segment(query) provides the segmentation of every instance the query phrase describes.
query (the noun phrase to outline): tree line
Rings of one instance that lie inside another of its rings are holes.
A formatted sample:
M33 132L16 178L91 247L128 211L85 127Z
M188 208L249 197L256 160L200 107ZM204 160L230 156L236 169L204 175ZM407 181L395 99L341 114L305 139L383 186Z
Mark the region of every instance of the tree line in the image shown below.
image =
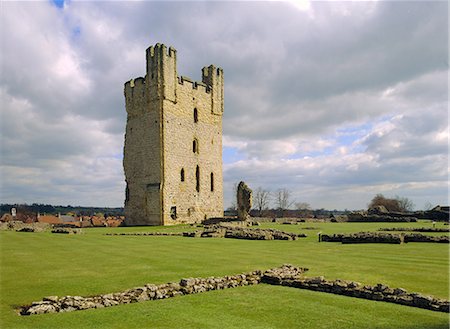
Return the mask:
M253 213L260 217L274 213L274 209L282 217L290 210L297 210L295 214L312 215L316 216L318 214L344 214L350 212L346 209L343 211L334 210L330 211L326 211L323 209L317 209L313 210L311 206L308 202L299 202L293 199L293 194L291 190L284 188L280 188L274 191L272 191L259 187L253 191L252 200L253 198ZM369 209L379 206L385 207L388 212L413 212L415 205L409 198L397 196L393 198L388 198L381 194L376 194L366 207ZM238 207L235 200L227 210L232 211ZM237 183L234 186L234 193L236 196L237 187Z

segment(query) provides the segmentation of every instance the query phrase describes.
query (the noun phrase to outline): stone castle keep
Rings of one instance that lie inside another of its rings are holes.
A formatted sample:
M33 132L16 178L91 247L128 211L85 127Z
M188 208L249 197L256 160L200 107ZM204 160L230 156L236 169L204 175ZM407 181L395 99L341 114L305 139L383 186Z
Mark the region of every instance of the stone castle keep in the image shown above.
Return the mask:
M160 44L148 48L146 52L146 76L137 78L125 83L124 89L127 117L123 162L126 182L125 216L127 225L164 225L199 222L206 218L223 216L222 140L222 116L224 108L224 97L223 70L212 65L202 69L202 82L196 82L186 77L177 75L176 49Z

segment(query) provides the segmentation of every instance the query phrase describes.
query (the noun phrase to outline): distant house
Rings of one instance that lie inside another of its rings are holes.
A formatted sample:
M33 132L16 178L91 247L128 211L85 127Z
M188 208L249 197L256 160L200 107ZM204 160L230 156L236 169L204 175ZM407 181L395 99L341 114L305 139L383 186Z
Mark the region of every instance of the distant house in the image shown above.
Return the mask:
M120 219L108 218L106 221L107 226L110 227L117 227L121 225L123 221L123 219Z
M39 223L56 224L61 224L63 223L60 218L54 215L42 215L38 214L37 219L37 220Z

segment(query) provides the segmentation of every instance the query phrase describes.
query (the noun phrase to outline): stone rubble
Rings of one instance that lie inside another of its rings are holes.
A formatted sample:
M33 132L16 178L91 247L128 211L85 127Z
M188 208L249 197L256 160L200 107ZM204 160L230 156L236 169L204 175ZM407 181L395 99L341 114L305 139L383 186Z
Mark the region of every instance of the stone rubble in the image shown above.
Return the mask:
M34 302L30 305L24 306L19 309L19 315L32 315L50 313L66 312L96 308L100 308L145 301L163 299L185 295L263 283L311 290L379 301L383 301L442 312L449 312L449 301L435 298L416 293L409 293L401 288L393 289L380 283L374 286L362 285L358 282L338 280L327 280L322 277L307 278L302 276L308 269L286 264L279 267L264 271L258 270L241 274L219 277L197 278L184 278L177 282L161 284L148 284L121 292L87 297L75 296L67 296L63 297L53 296L44 297L42 301Z
M432 236L424 235L419 233L401 234L395 234L379 232L357 232L359 233L343 234L338 234L328 235L324 234L320 235L320 242L340 242L344 244L365 243L377 243L398 244L410 242L421 242L444 243L449 243L449 236Z
M382 284L378 284L374 286L365 285L363 286L359 283L351 281L337 280L327 280L322 277L316 277L314 278L284 278L280 280L279 285L322 292L372 300L387 302L436 311L449 313L450 302L447 300L435 298L417 293L409 293L405 290L401 288L394 289ZM277 284L272 281L271 284Z
M260 228L252 229L243 227L227 226L215 225L211 225L206 227L201 231L187 232L183 233L184 236L189 237L205 237L228 238L240 239L255 240L296 240L300 237L306 237L306 234L299 234L281 231L273 229L258 229Z
M56 228L51 230L51 233L60 234L80 234L82 233L81 229L65 228Z
M137 232L127 233L121 232L123 233L105 233L105 235L112 236L183 236L183 233L181 232Z
M378 231L402 231L421 232L432 232L430 233L439 232L450 232L450 229L448 228L441 228L429 227L409 228L404 228L398 227L396 228L379 228Z
M100 308L122 304L126 304L150 300L163 299L178 296L199 293L214 290L219 290L243 286L259 284L264 273L263 271L257 270L252 272L228 276L219 277L197 278L183 278L177 283L173 282L158 285L148 284L121 292L88 297L72 296L59 297L55 296L45 297L42 301L34 302L30 305L20 308L20 315L30 315L48 313L66 312L94 308ZM281 273L285 271L298 274L303 273L306 269L297 268L290 265L284 265L278 269L272 269L271 272Z
M411 233L409 234L405 234L404 237L404 241L405 243L410 242L422 242L441 243L449 243L449 237L448 235L444 236L435 236L425 235L418 233Z
M106 233L105 235L115 236L120 235L124 236L128 235L137 236L179 236L190 237L213 238L228 238L254 240L296 240L300 237L307 237L307 235L303 233L298 234L281 231L273 229L253 229L244 227L223 225L210 225L206 226L201 230L186 232L146 232L124 233Z

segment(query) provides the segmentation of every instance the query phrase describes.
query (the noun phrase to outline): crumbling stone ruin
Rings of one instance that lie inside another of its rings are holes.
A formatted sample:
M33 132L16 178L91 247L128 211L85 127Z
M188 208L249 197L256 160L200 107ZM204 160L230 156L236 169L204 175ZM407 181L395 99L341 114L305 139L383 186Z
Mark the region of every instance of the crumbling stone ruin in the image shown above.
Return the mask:
M411 214L393 213L384 213L376 211L372 209L370 212L363 211L353 212L347 215L348 222L417 222L417 218L412 216Z
M51 233L60 234L80 234L82 233L81 229L67 228L56 228L52 230Z
M419 233L403 234L394 234L379 232L357 232L359 233L326 235L324 234L320 235L319 240L321 242L340 242L344 244L365 243L377 243L398 244L410 242L421 242L444 243L449 243L449 236L434 236L424 235Z
M239 239L254 240L296 240L300 237L306 237L306 234L300 234L285 232L273 229L251 229L243 227L228 226L214 225L206 227L201 231L189 232L183 233L183 236L192 237L206 237L229 238Z
M124 233L108 233L105 235L120 235L149 236L181 236L188 237L211 238L228 238L252 240L296 240L300 237L307 237L307 235L302 233L298 234L280 231L273 229L251 229L243 227L216 225L208 225L210 226L205 226L203 230L200 230L188 232L146 232Z
M450 232L450 229L448 228L441 228L429 227L409 228L404 228L398 227L396 228L379 228L378 231L402 231L421 232L428 232L432 233L439 232Z
M317 291L373 300L388 302L427 309L442 312L449 312L449 301L415 293L409 293L401 288L392 289L382 283L372 286L367 285L363 286L359 283L351 281L335 280L327 280L322 277L308 278L302 276L308 269L286 264L280 267L262 271L258 270L242 274L219 277L197 278L184 278L177 282L156 285L148 284L121 292L88 297L76 296L67 296L63 297L53 296L45 297L42 301L34 302L30 305L22 306L19 310L19 315L31 315L49 313L68 312L72 311L106 307L124 304L169 298L179 296L258 284L262 283Z
M252 205L252 190L242 181L241 181L238 186L237 191L237 203L238 219L242 221L246 221L251 219L249 213L251 209Z
M159 44L148 48L146 52L146 76L130 80L125 83L124 90L127 118L123 162L126 182L125 209L125 225L168 225L182 223L192 223L213 217L223 217L222 139L222 118L224 107L224 97L223 70L212 65L202 68L202 82L195 81L177 74L176 49Z

